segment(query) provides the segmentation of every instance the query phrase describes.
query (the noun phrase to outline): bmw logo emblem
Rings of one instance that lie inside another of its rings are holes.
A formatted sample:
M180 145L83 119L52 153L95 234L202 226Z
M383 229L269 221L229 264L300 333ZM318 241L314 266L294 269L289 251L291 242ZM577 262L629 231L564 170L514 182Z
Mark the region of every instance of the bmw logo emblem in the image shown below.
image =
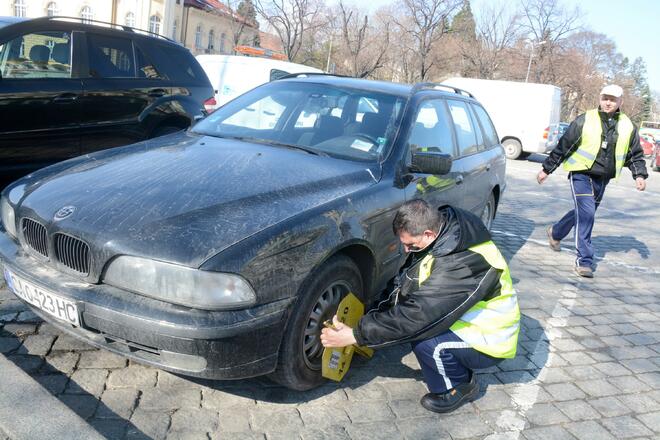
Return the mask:
M75 206L66 206L59 209L54 216L54 221L62 220L70 216L75 212L76 208Z

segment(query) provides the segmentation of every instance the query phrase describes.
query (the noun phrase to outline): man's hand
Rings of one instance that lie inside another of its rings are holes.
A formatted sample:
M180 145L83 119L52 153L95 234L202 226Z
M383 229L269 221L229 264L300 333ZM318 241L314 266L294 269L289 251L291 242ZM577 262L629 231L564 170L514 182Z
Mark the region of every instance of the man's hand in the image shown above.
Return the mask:
M539 184L541 184L547 179L548 175L543 169L538 173L537 178L538 185Z
M639 191L644 191L646 187L646 183L644 178L642 177L637 177L636 180L636 189Z
M339 321L336 315L333 318L333 324L336 329L328 328L324 328L321 333L321 342L324 347L345 347L356 343L356 341L352 329Z

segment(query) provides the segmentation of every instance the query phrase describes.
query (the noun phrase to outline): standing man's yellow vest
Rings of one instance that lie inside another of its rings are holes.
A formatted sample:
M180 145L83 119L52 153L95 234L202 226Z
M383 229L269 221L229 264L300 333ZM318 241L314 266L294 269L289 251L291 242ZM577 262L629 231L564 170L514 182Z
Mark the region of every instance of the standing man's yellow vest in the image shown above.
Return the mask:
M589 170L592 166L596 158L602 143L602 125L598 110L595 109L587 111L585 115L585 120L581 135L581 142L578 148L564 163L564 169L568 171L578 171ZM634 127L630 119L624 114L620 112L616 128L618 135L615 149L616 167L616 177L618 177L623 166L627 155Z

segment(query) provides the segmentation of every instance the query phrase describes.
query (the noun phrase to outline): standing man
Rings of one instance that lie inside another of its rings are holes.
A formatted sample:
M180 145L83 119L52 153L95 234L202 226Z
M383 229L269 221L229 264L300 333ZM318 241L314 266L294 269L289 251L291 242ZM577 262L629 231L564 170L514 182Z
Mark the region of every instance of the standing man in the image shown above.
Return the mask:
M579 276L592 278L593 250L591 238L596 210L601 202L606 187L611 178L618 177L623 166L628 166L636 183L637 190L644 191L646 186L645 180L648 176L646 168L637 128L625 114L620 111L623 93L622 87L616 85L608 85L601 90L599 108L590 110L576 118L570 125L558 144L542 164L542 168L537 177L538 184L542 184L553 171L562 163L569 176L575 207L555 224L548 227L547 232L550 248L555 251L561 251L560 242L575 225L575 245L577 252L575 271Z
M393 229L409 255L395 282L396 287L389 298L363 316L353 330L333 317L334 329L324 328L321 335L321 341L325 347L342 347L354 344L376 348L410 342L421 367L424 378L430 392L422 397L421 404L428 410L441 413L451 411L477 395L478 387L472 370L491 367L506 358L513 358L516 353L520 316L517 298L506 263L480 219L467 211L450 207L439 210L430 207L425 201L417 199L405 202L397 212L393 224Z

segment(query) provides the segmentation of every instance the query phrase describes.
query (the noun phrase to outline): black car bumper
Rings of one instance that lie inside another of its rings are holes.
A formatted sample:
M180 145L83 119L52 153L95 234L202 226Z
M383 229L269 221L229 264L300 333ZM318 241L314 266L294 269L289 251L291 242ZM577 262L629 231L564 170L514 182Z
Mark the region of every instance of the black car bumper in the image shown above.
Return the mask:
M75 326L56 318L28 303L35 313L58 328L91 344L156 367L191 376L216 379L235 379L252 377L272 372L276 365L278 352L290 299L242 310L228 311L206 311L179 306L149 298L103 284L88 284L48 267L27 254L4 233L0 233L0 263L15 275L28 282L68 300L74 301L79 311L80 326Z

